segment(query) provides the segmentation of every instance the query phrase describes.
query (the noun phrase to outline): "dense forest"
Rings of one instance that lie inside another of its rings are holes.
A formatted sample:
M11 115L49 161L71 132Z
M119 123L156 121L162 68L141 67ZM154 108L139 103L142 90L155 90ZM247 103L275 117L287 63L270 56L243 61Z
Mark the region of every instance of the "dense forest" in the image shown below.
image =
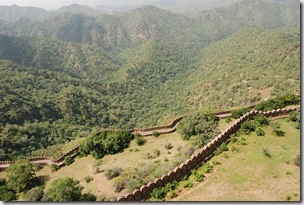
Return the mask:
M228 7L214 9L202 12L195 18L169 12L153 6L141 7L120 15L99 14L89 15L69 10L45 17L35 16L35 20L29 18L12 19L0 22L0 160L11 159L29 155L32 151L52 145L64 143L78 137L84 137L103 128L116 128L125 129L158 125L170 121L178 116L192 113L198 110L226 110L236 107L248 106L272 97L279 96L286 93L300 93L300 11L299 2L293 1L272 2L259 0L245 0Z

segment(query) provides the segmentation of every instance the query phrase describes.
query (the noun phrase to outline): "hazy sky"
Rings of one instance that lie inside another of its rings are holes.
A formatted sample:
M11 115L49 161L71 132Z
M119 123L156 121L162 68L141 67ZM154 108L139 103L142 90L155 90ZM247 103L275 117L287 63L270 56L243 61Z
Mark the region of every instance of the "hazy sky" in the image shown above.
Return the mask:
M50 10L51 9L57 9L61 7L62 6L69 5L75 3L82 5L94 6L99 5L111 6L124 5L145 4L151 2L156 2L159 0L0 0L0 5L11 5L15 4L21 6L32 6L46 9Z

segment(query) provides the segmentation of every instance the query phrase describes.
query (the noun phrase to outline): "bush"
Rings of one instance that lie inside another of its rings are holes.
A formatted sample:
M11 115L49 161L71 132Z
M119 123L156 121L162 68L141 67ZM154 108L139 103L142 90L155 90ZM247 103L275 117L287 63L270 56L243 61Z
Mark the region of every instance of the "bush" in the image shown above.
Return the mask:
M266 116L260 114L254 117L254 121L256 122L256 125L267 126L268 126L270 121L269 120Z
M237 140L237 144L242 145L247 145L246 139L243 137L242 137Z
M68 156L66 157L65 157L64 161L66 166L67 164L67 166L73 163L74 161L74 159Z
M16 200L16 193L12 190L5 186L0 186L0 201L5 201L3 202L9 201Z
M96 201L115 201L116 199L116 197L114 196L110 196L105 194L101 194L103 195L98 196Z
M157 200L161 200L165 199L166 195L165 189L163 187L159 187L154 189L153 190L150 194L150 197Z
M231 115L232 118L237 119L241 117L241 116L245 114L249 111L250 111L250 108L240 108L242 109L232 110Z
M92 181L93 179L93 177L91 176L86 176L84 179L86 183L88 183Z
M166 184L166 185L162 187L158 187L154 189L153 190L150 194L150 197L154 198L152 199L160 200L164 200L167 194L167 193L172 192L174 192L174 190L178 185L179 183L175 181L171 182L170 182ZM170 197L173 195L171 194L167 195Z
M117 179L114 183L114 186L113 187L114 191L118 193L125 189L126 183L124 179L118 178Z
M54 173L54 172L59 170L60 168L58 165L54 164L52 164L51 167L51 172Z
M300 158L300 154L299 156L298 154L294 160L294 164L297 166L300 166L301 162Z
M269 125L274 129L272 129L272 133L276 136L284 136L285 134L285 132L281 130L280 129L280 124L278 122L274 122Z
M158 149L154 149L153 152L154 157L156 157L160 156L160 151Z
M241 129L244 133L248 135L250 132L255 131L256 127L253 121L248 121L248 120L244 122L241 124Z
M225 119L225 122L228 123L232 122L232 121L231 117L229 117Z
M205 163L202 167L203 171L203 173L209 173L213 170L213 166L208 163L210 162Z
M256 135L259 136L264 136L265 134L264 130L260 127L259 126L256 130Z
M287 94L285 95L270 99L255 106L255 109L261 111L268 111L285 107L289 105L293 105L301 103L300 102L300 100L296 95L292 94Z
M138 146L141 146L145 144L147 140L146 139L145 140L143 136L139 135L135 137L135 141Z
M168 150L172 149L174 147L170 144L172 143L168 143L164 145L165 149Z
M85 156L91 153L93 157L99 159L103 157L104 155L109 154L115 154L120 152L127 148L134 137L131 132L127 131L114 131L116 132L108 131L104 131L96 135L87 137L80 146L79 148L79 152L81 156Z
M233 135L230 135L230 142L233 143L237 142L237 138L236 138L235 134L231 134Z
M228 151L228 148L226 143L222 143L220 146L220 149L223 151Z
M181 135L184 140L189 140L191 136L202 135L206 135L210 138L212 138L216 136L219 132L218 127L217 129L219 119L214 115L208 115L201 113L196 113L194 114L186 117L181 120L177 127L177 130Z
M123 171L123 169L121 168L115 167L115 168L105 171L104 175L105 175L108 180L110 180L114 178L119 176Z
M152 136L156 137L156 138L160 136L160 133L159 133L155 131L153 131Z
M29 190L25 195L25 200L28 201L38 201L42 199L44 193L43 188L44 187L38 186L40 187L35 187Z
M81 201L96 201L96 196L90 193L86 193L81 196Z
M264 155L265 156L269 158L271 158L271 154L270 154L269 150L263 148L262 151Z
M94 167L93 169L93 173L96 174L100 172L100 168L98 167Z

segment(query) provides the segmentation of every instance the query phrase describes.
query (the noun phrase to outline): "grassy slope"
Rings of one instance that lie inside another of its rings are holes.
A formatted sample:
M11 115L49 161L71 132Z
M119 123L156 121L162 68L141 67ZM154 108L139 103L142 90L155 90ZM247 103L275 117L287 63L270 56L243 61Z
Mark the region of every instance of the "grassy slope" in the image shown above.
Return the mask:
M186 201L252 201L286 201L289 195L290 200L300 200L300 167L293 165L294 159L300 152L300 135L299 130L293 128L294 124L291 122L286 122L286 119L280 119L279 122L282 130L286 132L285 137L276 137L271 134L271 127L265 128L266 135L263 137L257 137L254 132L248 136L244 136L248 145L239 145L230 143L228 147L229 151L223 154L216 156L211 159L211 163L216 160L222 163L220 165L216 165L214 171L206 177L204 181L198 184L194 189L183 189L179 196L173 200ZM268 158L263 155L262 149L268 149L272 157ZM232 145L240 150L231 152Z
M98 196L102 194L105 194L113 196L121 196L124 192L118 194L114 192L112 188L113 184L113 180L110 181L105 178L104 173L93 174L93 167L97 165L102 170L106 170L111 169L115 167L127 168L128 167L135 168L141 163L147 163L152 162L156 160L164 161L165 158L171 159L177 152L177 147L186 145L186 142L182 140L182 139L177 132L169 134L161 135L157 138L152 136L144 138L147 139L147 143L140 147L136 145L135 140L132 141L130 147L123 152L118 154L105 156L102 160L101 165L98 165L98 161L90 156L81 158L76 158L74 163L69 166L65 166L55 173L51 173L50 169L49 167L45 167L37 173L40 175L49 175L50 179L46 184L46 191L55 179L67 177L71 177L75 179L80 181L80 185L84 187L83 192L85 193L90 192L93 194ZM161 152L160 156L154 159L143 159L144 154L149 153L153 154L153 149L157 149ZM168 143L172 143L173 147L170 151L170 155L168 152L163 146ZM87 176L91 176L95 179L91 182L87 183L83 180ZM136 147L140 151L135 152Z

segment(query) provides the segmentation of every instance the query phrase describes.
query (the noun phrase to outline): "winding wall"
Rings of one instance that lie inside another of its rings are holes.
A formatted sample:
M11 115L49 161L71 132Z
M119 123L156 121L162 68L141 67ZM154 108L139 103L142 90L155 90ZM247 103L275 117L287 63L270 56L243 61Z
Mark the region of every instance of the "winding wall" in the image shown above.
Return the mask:
M223 143L228 141L231 134L234 134L239 131L243 122L247 120L253 119L253 117L259 114L262 114L270 118L279 117L277 116L285 117L291 112L300 107L298 106L293 107L274 110L272 111L264 112L253 110L240 117L238 120L223 132L216 137L210 142L197 152L193 155L184 163L183 163L171 171L161 177L154 180L127 195L122 196L116 200L119 201L139 201L144 200L149 198L149 194L154 188L162 186L169 182L173 182L174 180L178 181L191 172L191 170L196 168L201 165L204 161L208 160L212 156L213 156L216 149Z

